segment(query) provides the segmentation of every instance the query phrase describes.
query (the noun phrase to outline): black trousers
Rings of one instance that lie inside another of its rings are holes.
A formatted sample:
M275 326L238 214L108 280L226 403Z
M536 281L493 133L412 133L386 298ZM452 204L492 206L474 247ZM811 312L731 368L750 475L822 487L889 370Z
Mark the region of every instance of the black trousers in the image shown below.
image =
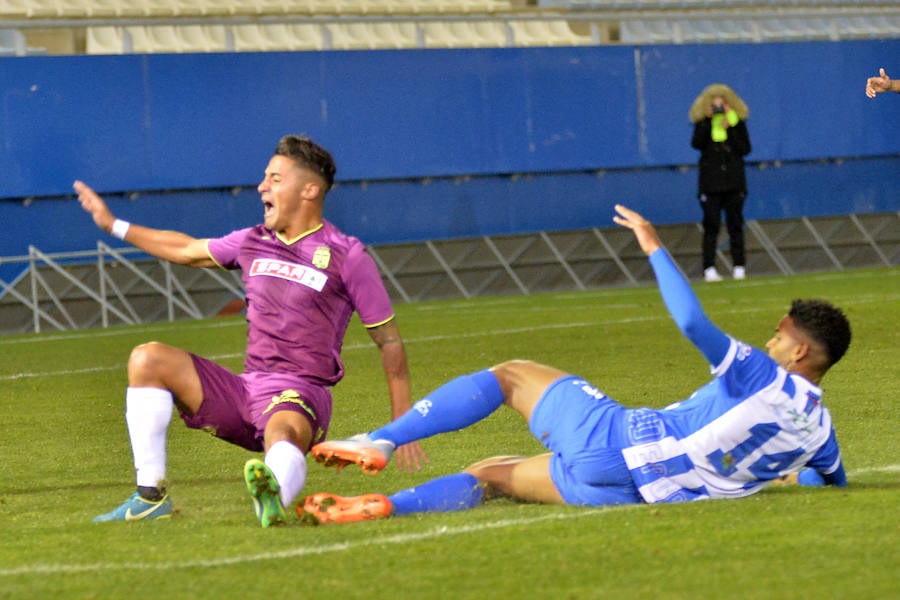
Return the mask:
M743 210L745 195L743 191L728 191L718 193L700 194L699 198L703 213L703 234L702 251L703 269L714 266L718 234L721 226L721 214L724 210L730 244L730 250L734 266L745 266L745 250L743 232Z

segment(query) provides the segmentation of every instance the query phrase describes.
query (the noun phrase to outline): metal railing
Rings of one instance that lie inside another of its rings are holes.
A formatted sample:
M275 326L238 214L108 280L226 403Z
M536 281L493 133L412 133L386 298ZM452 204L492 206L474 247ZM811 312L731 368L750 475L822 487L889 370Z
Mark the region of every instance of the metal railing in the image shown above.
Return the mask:
M0 333L25 333L213 317L227 308L230 315L244 293L238 272L178 266L150 257L136 249L115 249L99 241L96 250L47 254L32 246L27 256L0 258L0 267L25 266L10 283L0 278ZM653 284L654 275L630 231L620 228L527 233L368 246L394 302L405 302L612 288ZM900 212L775 220L748 220L746 240L747 271L751 277L782 275L900 265ZM691 278L701 278L699 224L658 225L659 235L682 270ZM716 257L723 272L732 271L726 245L719 248Z

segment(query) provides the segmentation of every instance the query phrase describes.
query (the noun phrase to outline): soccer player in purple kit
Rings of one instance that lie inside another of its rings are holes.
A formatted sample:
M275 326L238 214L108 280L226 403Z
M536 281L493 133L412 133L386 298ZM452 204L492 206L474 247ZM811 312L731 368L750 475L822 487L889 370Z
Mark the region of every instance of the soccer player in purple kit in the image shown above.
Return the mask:
M375 264L359 240L344 234L322 217L324 199L333 184L336 168L330 153L304 136L288 135L281 139L258 187L264 209L264 224L239 230L220 238L200 239L178 232L146 228L115 218L101 197L80 180L73 183L82 207L91 214L98 227L160 259L191 266L241 269L246 290L248 332L244 372L240 375L195 354L154 341L134 347L129 360L125 415L136 468L137 491L112 511L94 518L94 522L171 517L174 505L165 488L166 468L166 433L175 406L188 427L210 431L215 436L255 452L265 451L264 460L253 458L246 462L243 473L258 518L263 528L285 521L285 512L305 485L307 453L312 444L325 438L331 416L331 389L344 375L340 352L345 331L355 309L381 353L394 419L410 409L410 391L406 355L387 294ZM398 465L412 470L427 459L417 442L398 449Z

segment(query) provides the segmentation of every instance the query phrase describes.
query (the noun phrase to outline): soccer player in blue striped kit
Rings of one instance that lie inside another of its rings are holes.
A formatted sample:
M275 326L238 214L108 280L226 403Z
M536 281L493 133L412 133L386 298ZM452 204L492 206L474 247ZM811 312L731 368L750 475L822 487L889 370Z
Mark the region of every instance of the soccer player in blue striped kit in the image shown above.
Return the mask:
M505 404L519 412L548 453L532 457L493 457L477 463L464 470L391 495L371 494L347 498L326 493L310 495L298 510L320 523L347 522L420 512L435 512L468 509L493 496L508 496L528 501L589 506L745 497L793 474L800 484L845 486L846 479L830 413L822 403L821 378L845 354L852 334L844 313L823 300L795 300L763 352L728 336L707 318L692 290L662 245L652 225L639 214L619 205L615 222L632 230L654 269L663 300L678 327L710 363L714 379L684 400L662 409L626 409L584 380L548 366L517 359L450 381L414 405L414 409L382 428L344 440L320 443L311 450L325 466L357 464L374 473L384 467L396 446L475 423Z

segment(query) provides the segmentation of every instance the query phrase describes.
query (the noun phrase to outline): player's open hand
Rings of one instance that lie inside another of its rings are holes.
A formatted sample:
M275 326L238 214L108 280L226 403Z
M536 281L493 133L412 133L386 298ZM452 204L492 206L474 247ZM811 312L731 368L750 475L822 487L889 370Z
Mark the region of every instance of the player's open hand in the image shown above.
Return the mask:
M428 464L429 460L420 444L416 441L398 447L394 454L396 463L399 469L409 472L413 472L421 470L423 462Z
M648 256L661 247L663 247L652 224L637 212L631 210L624 206L616 204L615 209L618 215L613 217L614 222L630 229L633 231L641 248Z
M77 192L79 201L83 209L91 214L96 225L106 232L111 230L115 218L101 197L90 187L81 181L77 180L73 184L73 188Z
M798 475L796 472L784 476L778 477L772 480L770 484L774 486L797 485L798 483Z
M867 80L866 91L866 95L870 98L876 97L877 93L885 92L891 90L891 79L881 67L879 76L870 78Z

